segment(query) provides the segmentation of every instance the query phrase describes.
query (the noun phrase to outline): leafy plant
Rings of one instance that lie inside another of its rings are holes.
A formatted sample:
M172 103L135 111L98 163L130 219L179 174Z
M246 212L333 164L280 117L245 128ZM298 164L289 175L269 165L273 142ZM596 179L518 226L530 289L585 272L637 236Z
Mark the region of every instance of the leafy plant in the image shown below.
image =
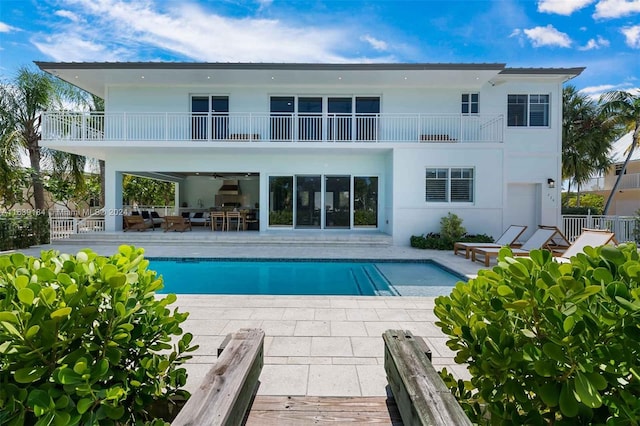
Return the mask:
M17 214L13 212L9 212L4 214L0 215L0 251L25 248L35 245L49 243L50 239L49 218L47 214Z
M462 219L453 213L448 213L448 215L440 219L441 228L440 233L430 233L420 236L411 236L410 243L412 247L425 249L452 250L455 242L494 242L493 238L485 234L472 235L466 234L466 230L462 225Z
M269 214L269 225L293 225L293 212L289 210L279 210L275 211L271 211Z
M143 249L122 245L117 253L110 257L100 256L88 249L80 251L75 256L44 250L40 259L17 253L0 257L0 424L70 425L162 423L154 418L153 409L190 395L182 389L186 382L186 370L179 366L191 357L186 354L198 348L191 345L192 335L181 331L180 324L187 318L188 313L171 312L167 306L176 300L175 294L156 299L155 292L164 286L154 271L147 270L148 262L143 256Z
M462 225L462 219L455 214L449 212L447 216L441 218L440 222L441 228L440 232L442 237L450 240L457 241L466 233L466 229Z
M458 283L450 295L438 297L435 302L435 313L440 321L436 323L450 338L446 344L456 352L456 363L468 363L471 382L456 382L445 370L441 374L445 381L460 400L471 420L479 424L540 424L573 425L578 424L637 425L640 417L640 262L637 247L633 244L623 244L616 247L585 248L585 252L571 259L571 263L556 263L549 251L533 250L529 258L520 257L514 258L508 248L501 249L497 266L490 270L480 270L477 278Z

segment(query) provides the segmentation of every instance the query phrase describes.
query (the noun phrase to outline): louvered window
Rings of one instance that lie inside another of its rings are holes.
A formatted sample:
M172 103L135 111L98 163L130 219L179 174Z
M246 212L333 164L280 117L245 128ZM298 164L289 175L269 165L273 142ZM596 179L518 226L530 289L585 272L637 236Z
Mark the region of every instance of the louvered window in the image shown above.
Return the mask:
M425 198L426 202L474 202L474 168L427 168L426 173Z

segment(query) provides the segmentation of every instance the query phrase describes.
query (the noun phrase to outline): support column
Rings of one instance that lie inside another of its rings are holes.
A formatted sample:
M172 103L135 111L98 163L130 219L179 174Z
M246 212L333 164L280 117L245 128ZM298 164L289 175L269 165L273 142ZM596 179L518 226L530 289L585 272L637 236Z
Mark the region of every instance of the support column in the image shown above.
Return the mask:
M123 176L122 172L113 170L107 162L105 172L105 232L112 232L121 231L123 227L123 214L124 214L122 206L122 188Z

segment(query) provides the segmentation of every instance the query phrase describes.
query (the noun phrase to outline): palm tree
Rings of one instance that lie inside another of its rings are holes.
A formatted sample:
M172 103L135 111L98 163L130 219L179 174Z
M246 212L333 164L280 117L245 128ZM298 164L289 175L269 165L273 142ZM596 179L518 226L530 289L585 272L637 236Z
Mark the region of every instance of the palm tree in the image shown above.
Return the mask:
M0 121L3 125L2 134L2 141L3 154L10 155L15 159L22 149L28 153L35 209L42 210L46 209L41 169L43 157L49 156L47 151L40 147L41 113L48 109L63 109L63 102L68 101L76 102L86 98L85 94L78 89L62 81L42 72L32 70L26 67L21 67L15 79L8 83L0 84ZM82 174L76 174L77 183L81 185ZM76 156L70 159L76 161L80 158ZM53 164L69 164L68 161ZM77 164L71 168L78 168L82 164Z
M600 106L586 95L581 93L573 86L567 86L563 92L563 130L562 153L562 173L563 179L568 179L578 186L578 196L577 205L580 206L580 186L585 183L596 173L606 170L611 164L609 153L611 145L617 135L615 131L615 126L608 122Z
M636 93L635 95L625 91L614 91L603 94L604 108L605 112L610 115L612 122L622 130L621 134L633 131L632 141L626 158L610 193L604 208L603 214L606 215L614 198L622 178L635 149L638 145L640 140L640 94Z

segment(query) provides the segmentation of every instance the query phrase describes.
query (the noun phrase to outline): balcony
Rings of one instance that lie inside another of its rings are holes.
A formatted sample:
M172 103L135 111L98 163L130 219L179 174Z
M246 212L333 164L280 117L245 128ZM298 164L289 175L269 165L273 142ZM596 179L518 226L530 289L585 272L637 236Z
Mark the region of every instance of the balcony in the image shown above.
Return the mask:
M582 191L610 191L615 183L617 176L609 176L606 180L602 177L593 178L581 186ZM640 173L631 173L629 174L625 174L622 178L618 190L633 189L640 189Z
M499 115L425 114L317 114L257 113L194 114L190 113L106 113L44 112L42 126L42 140L97 141L192 141L215 142L334 142L451 143L456 142L473 143L503 143L503 117Z
M630 174L625 174L622 178L620 184L618 188L619 190L630 189L640 189L640 173L632 173Z

